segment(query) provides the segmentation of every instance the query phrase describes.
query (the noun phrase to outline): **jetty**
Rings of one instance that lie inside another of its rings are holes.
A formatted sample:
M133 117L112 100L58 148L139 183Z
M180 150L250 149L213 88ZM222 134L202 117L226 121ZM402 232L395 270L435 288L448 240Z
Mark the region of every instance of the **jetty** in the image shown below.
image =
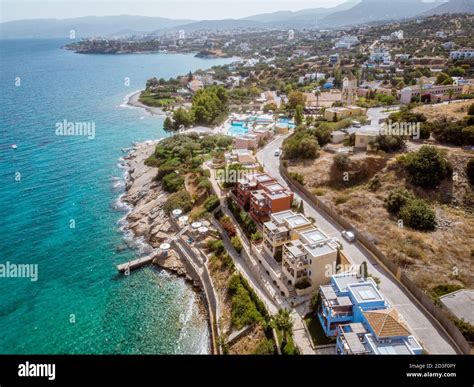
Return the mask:
M155 251L153 253L147 256L143 257L121 264L117 265L117 270L120 272L128 272L135 269L142 267L146 265L151 264L156 255Z

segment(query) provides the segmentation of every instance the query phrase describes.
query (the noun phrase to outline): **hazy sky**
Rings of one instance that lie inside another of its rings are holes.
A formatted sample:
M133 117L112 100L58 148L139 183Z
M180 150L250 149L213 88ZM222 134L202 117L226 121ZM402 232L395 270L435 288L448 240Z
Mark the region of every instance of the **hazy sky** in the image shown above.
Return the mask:
M86 16L97 16L118 15L122 14L167 17L167 18L208 19L239 18L259 13L272 12L280 10L298 10L307 8L326 7L334 6L345 2L345 0L219 0L140 0L136 1L132 0L101 0L97 1L89 0L59 0L54 1L36 0L0 0L0 21L6 21L24 19L49 18L66 18Z

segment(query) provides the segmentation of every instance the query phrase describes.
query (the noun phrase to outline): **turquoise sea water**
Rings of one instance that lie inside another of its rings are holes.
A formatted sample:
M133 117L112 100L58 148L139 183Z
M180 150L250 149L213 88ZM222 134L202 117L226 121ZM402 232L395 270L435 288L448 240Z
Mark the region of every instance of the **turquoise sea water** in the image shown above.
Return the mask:
M206 320L197 307L195 294L184 281L157 269L147 268L134 272L128 277L116 275L115 265L137 257L138 252L129 241L130 248L123 250L124 238L118 222L124 215L116 205L116 200L123 190L123 170L118 166L122 148L129 147L132 142L163 137L162 118L148 115L142 110L122 106L125 96L144 87L147 78L154 76L167 78L231 61L220 59L201 59L188 55L160 54L136 55L79 55L59 48L68 41L52 40L0 40L0 178L1 213L0 218L0 263L34 263L38 265L38 280L33 282L26 278L0 278L0 353L200 353L208 351L209 341ZM63 121L95 123L95 138L55 136L55 124ZM125 86L125 78L129 78L130 86ZM17 144L18 149L12 149L11 144ZM70 228L72 219L76 228Z

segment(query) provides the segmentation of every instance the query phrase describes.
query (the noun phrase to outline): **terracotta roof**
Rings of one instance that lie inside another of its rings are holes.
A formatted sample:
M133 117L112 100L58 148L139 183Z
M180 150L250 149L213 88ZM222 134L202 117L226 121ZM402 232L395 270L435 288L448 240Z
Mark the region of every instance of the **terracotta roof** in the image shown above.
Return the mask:
M363 313L368 323L378 338L394 337L399 336L407 336L411 334L407 326L401 321L401 317L398 312L394 309L384 309L386 310L367 311Z

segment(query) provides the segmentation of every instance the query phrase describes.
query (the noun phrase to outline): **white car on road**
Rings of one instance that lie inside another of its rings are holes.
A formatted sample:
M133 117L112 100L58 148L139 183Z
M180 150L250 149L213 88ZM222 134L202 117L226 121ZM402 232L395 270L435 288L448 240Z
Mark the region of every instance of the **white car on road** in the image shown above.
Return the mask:
M278 157L279 157L281 153L280 149L276 149L274 153L275 156Z
M357 239L356 238L355 234L351 231L344 230L341 234L344 238L345 239L349 242L353 242Z

